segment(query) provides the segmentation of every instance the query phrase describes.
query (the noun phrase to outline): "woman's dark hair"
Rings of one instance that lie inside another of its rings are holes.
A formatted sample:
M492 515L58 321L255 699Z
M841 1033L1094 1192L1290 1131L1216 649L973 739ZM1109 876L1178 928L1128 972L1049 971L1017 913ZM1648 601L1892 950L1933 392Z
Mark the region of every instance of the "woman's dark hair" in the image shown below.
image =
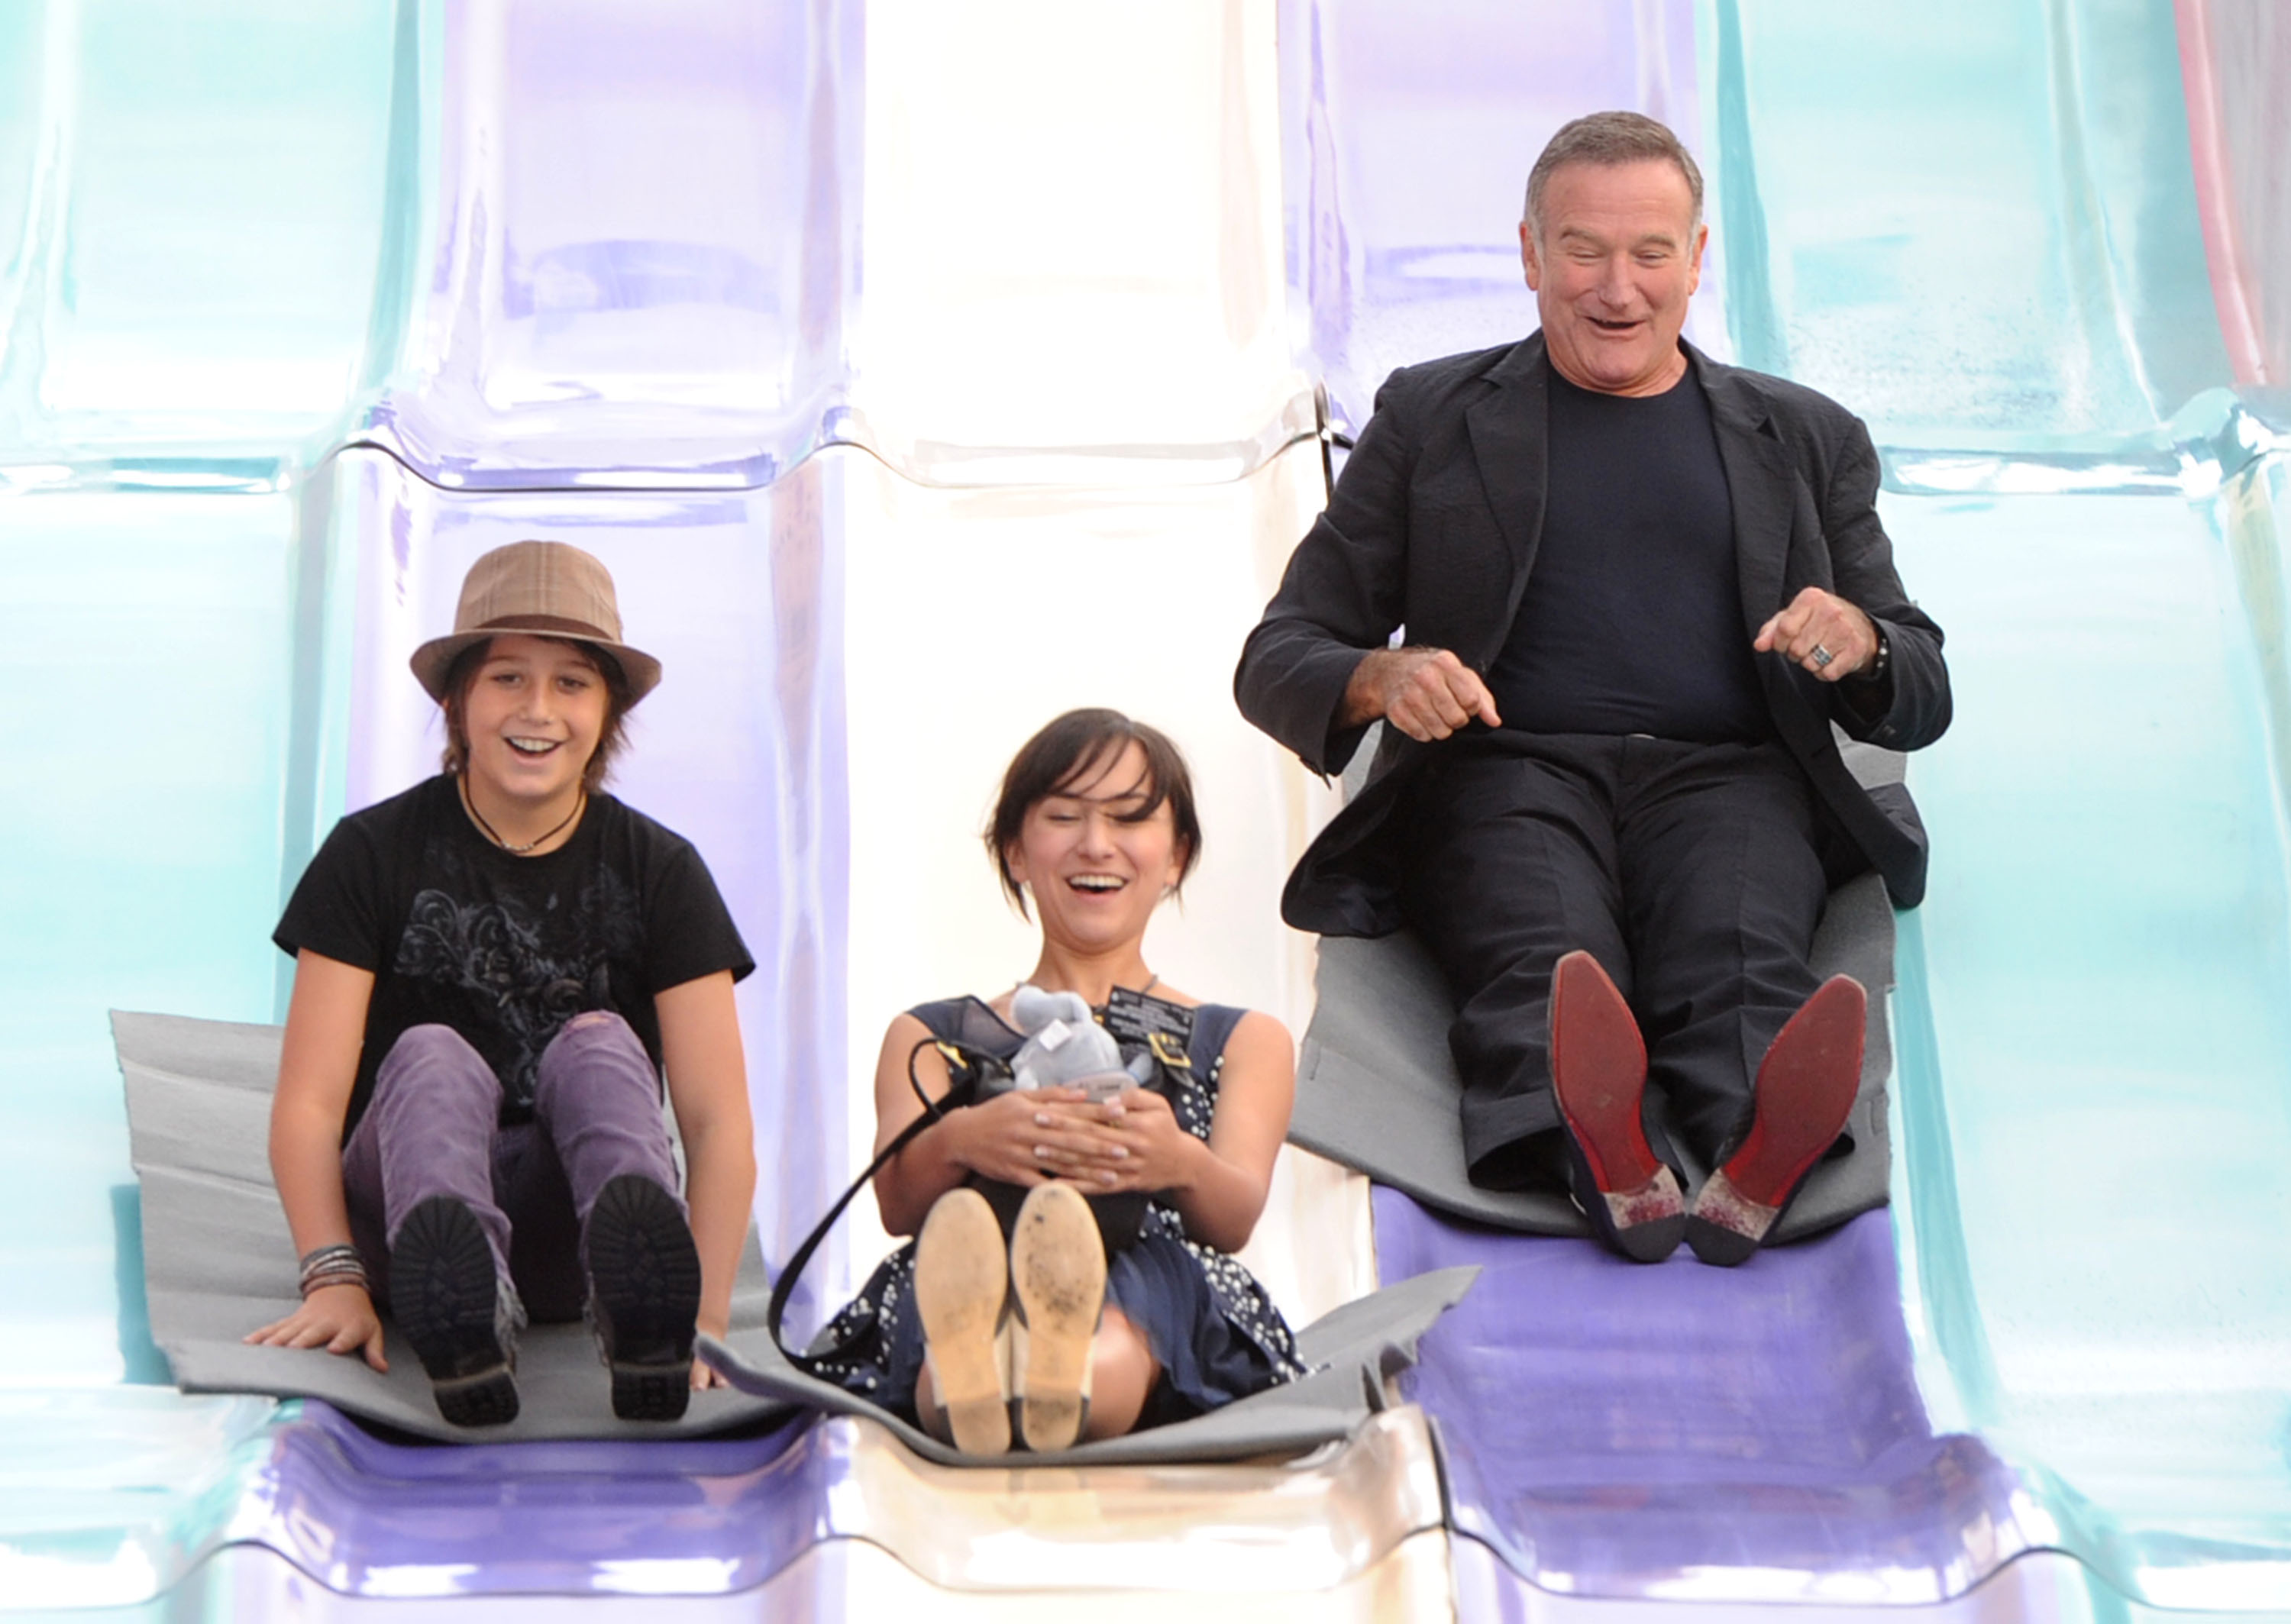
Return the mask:
M583 789L593 792L605 783L614 760L624 744L623 720L634 699L621 663L609 653L576 639L531 633L572 650L598 672L607 691L607 710L596 746L583 771ZM466 647L449 665L444 684L445 696L440 702L446 722L446 743L440 760L445 771L458 776L466 768L470 752L463 712L467 696L492 647L491 638Z
M1188 769L1181 752L1167 735L1108 708L1088 708L1066 712L1045 726L1021 747L1006 770L985 842L1005 892L1022 917L1029 917L1027 904L1009 865L1008 851L1020 838L1028 811L1051 794L1088 789L1113 768L1129 743L1139 744L1146 757L1145 802L1120 817L1125 823L1145 823L1166 802L1170 808L1175 836L1183 852L1178 889L1199 863L1202 839Z

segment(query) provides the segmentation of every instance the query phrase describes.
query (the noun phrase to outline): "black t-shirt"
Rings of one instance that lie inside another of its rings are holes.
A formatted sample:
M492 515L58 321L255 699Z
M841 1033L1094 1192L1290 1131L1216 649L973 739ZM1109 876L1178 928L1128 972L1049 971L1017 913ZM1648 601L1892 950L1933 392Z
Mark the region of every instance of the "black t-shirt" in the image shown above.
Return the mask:
M1678 384L1658 397L1623 397L1583 390L1552 371L1548 390L1547 486L1543 526L1531 575L1508 637L1487 678L1506 728L1538 734L1647 735L1689 743L1757 742L1773 732L1742 612L1729 487L1705 395L1691 367Z
M433 1023L452 1026L486 1058L503 1084L502 1124L531 1119L538 1057L567 1019L588 1010L614 1010L629 1022L657 1068L662 1052L655 993L720 969L744 978L755 967L703 862L692 844L606 793L592 794L579 827L561 848L538 856L512 856L478 832L461 805L454 778L443 774L340 821L303 872L273 938L290 955L304 949L376 974L344 1138L364 1113L380 1062L409 1027Z

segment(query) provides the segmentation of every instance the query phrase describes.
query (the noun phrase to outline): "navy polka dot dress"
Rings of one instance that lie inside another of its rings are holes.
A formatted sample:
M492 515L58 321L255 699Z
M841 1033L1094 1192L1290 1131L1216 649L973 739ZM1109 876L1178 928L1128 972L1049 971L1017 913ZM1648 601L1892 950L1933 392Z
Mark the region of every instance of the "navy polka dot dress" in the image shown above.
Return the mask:
M1158 1198L1149 1202L1137 1242L1113 1253L1109 1265L1107 1297L1144 1334L1162 1373L1139 1425L1160 1424L1196 1415L1304 1373L1290 1328L1259 1283L1233 1257L1188 1239L1176 1207ZM911 1420L924 1346L912 1296L913 1244L911 1240L879 1266L856 1297L825 1327L810 1351L817 1374ZM1162 1059L1160 1084L1181 1128L1208 1140L1226 1044L1245 1010L1216 1004L1190 1009L1149 996L1121 993L1098 1017L1129 1054L1148 1047ZM938 1040L1007 1060L1025 1041L981 1001L968 997L918 1006L912 1011Z

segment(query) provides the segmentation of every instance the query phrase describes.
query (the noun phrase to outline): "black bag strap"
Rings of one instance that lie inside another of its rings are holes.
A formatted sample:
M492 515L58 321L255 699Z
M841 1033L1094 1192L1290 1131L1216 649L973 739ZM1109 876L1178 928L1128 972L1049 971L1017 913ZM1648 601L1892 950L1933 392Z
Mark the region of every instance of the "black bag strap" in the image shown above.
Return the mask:
M767 1328L778 1351L796 1368L809 1374L840 1348L817 1355L797 1352L786 1345L781 1330L787 1304L805 1268L846 1210L879 1171L951 1110L971 1105L978 1097L984 1081L998 1068L1007 1071L1007 1065L991 1054L934 1035L916 1042L907 1059L909 1083L924 1107L922 1113L896 1135L847 1188L798 1247L774 1285L768 1306ZM935 1100L925 1092L914 1066L922 1050L936 1046L948 1061L952 1085L945 1096Z

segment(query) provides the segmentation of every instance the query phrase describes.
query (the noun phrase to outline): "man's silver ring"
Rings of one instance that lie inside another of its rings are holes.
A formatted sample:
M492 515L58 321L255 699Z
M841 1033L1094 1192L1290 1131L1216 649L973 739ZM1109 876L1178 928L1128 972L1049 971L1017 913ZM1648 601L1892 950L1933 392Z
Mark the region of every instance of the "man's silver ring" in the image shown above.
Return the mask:
M1833 662L1835 656L1825 647L1818 644L1811 650L1811 657L1817 668L1825 668Z

